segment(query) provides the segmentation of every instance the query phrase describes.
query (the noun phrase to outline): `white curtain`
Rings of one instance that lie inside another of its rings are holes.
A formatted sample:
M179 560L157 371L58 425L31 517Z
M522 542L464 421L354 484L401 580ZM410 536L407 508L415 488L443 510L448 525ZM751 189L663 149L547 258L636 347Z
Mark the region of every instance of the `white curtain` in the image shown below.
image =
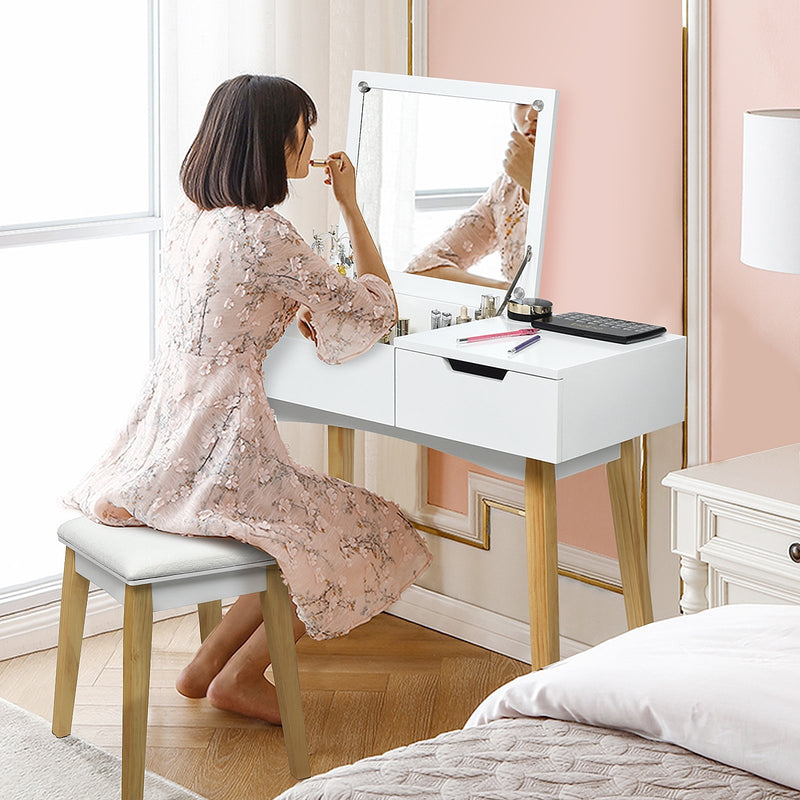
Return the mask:
M178 195L177 172L182 158L194 136L210 93L222 80L247 72L284 75L306 88L319 110L319 121L314 130L316 155L322 156L345 145L351 73L357 69L406 74L408 57L408 0L176 0L163 0L161 18L162 86L162 142L163 208L168 215ZM324 230L338 220L338 212L329 192L320 190L321 176L311 175L309 180L292 182L290 197L280 209L297 226L304 237L309 241L313 230Z

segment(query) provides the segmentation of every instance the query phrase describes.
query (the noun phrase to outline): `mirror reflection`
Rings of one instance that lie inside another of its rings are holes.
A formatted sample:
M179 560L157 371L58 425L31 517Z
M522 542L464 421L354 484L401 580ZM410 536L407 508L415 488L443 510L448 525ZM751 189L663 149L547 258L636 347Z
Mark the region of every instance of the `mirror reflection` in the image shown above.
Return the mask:
M505 289L524 258L538 112L526 103L414 93L373 87L363 94L357 157L358 193L368 223L389 269Z

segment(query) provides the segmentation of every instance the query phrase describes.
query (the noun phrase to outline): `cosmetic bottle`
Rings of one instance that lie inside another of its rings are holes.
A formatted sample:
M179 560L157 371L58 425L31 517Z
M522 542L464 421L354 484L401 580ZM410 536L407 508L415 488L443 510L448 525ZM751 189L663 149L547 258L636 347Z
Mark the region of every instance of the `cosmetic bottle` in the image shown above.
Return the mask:
M431 329L435 329L441 327L441 312L437 309L431 310Z
M485 294L481 296L481 309L482 317L493 317L496 313L496 301L494 295Z
M401 318L397 320L396 325L395 336L404 336L408 334L409 330L409 318Z
M442 312L441 317L441 327L447 327L451 326L452 322L452 314L449 312Z
M468 310L466 306L461 306L460 312L459 316L455 320L455 324L462 324L471 321L471 317L469 315Z

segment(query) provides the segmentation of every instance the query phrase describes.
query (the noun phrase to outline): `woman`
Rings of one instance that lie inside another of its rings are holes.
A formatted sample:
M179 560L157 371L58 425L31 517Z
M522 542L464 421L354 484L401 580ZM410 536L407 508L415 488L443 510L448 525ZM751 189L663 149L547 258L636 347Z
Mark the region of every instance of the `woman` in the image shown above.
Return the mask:
M434 277L483 285L498 289L507 289L524 257L530 189L538 112L531 105L515 104L512 110L514 127L505 154L503 164L504 171L475 204L438 238L413 259L406 271ZM499 251L503 279L494 279L469 272L469 268L490 253Z
M335 365L368 349L392 327L398 313L387 273L356 203L354 167L343 152L330 154L326 172L352 240L358 279L344 277L311 250L288 221L272 209L288 196L288 179L307 177L313 146L310 129L317 119L314 103L295 83L278 77L245 75L224 82L212 95L198 133L182 165L181 180L185 195L166 234L159 297L158 350L141 400L117 442L66 500L94 521L112 525L144 525L178 534L232 537L261 548L277 559L296 606L295 634L323 638L341 635L383 610L427 567L431 558L421 539L396 506L373 494L295 463L281 440L263 388L261 363L294 318L323 361ZM262 676L270 660L257 594L239 598L178 679L177 690L190 697L208 696L213 705L277 723L279 719L275 690Z

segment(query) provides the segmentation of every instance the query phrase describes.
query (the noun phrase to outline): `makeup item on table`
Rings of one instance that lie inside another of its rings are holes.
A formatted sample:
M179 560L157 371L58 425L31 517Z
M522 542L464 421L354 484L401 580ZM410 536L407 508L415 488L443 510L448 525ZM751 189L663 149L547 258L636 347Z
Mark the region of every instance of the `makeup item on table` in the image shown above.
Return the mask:
M475 310L474 316L474 320L476 321L481 319L482 317L482 313L480 307Z
M459 316L455 318L455 324L462 324L471 321L468 310L466 306L461 306L460 312Z
M494 317L496 313L496 299L494 295L485 294L481 296L481 312L482 318Z
M393 331L391 330L378 340L380 343L391 344L393 339Z
M542 337L538 334L537 334L527 339L514 347L513 347L508 350L508 354L512 355L516 354L539 341Z
M497 316L501 315L511 297L519 298L524 297L524 290L520 288L519 290L515 288L518 281L525 267L532 257L532 247L528 245L522 262L518 268L502 302L497 312Z
M516 299L508 302L506 313L508 318L516 321L534 323L539 320L545 320L552 315L552 302L542 298L535 298L525 297L520 299Z
M436 329L441 327L441 311L437 309L431 310L431 329Z
M456 339L456 343L460 344L464 343L483 342L504 338L520 336L529 336L537 333L539 329L531 327L510 331L506 331L495 333L478 335Z
M395 336L403 336L408 335L409 329L409 318L399 318L396 323L396 327Z
M441 317L441 327L447 327L451 326L452 322L452 314L449 312L442 312Z

